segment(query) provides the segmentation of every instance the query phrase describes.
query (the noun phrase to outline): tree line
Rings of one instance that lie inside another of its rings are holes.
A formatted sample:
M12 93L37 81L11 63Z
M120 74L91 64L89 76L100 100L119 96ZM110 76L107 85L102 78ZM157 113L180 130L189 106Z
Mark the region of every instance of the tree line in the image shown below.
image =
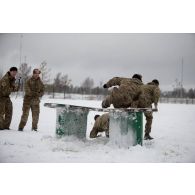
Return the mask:
M63 93L65 99L66 94L70 93L77 94L84 94L105 95L107 94L107 90L106 90L102 87L103 83L101 81L99 86L94 86L94 81L92 78L88 77L83 80L80 85L81 86L73 86L72 81L67 74L63 74L60 72L55 75L54 79L51 79L51 69L47 67L47 63L48 62L44 61L36 68L39 68L41 72L41 76L40 76L45 86L45 92L52 95L54 98L56 93ZM21 77L20 82L21 88L20 86L20 91L24 92L24 86L27 79L31 77L32 73L32 68L29 64L25 63L22 63L19 67L18 69L17 80ZM0 69L0 79L3 75L3 73Z
M44 61L38 67L41 71L41 78L45 86L45 89L46 93L51 94L54 98L56 93L63 93L65 99L66 94L82 94L105 95L107 94L107 90L102 87L104 82L100 82L99 86L94 86L94 81L92 78L88 77L83 80L80 85L81 86L73 86L72 81L67 74L63 74L60 72L55 75L54 79L51 79L51 69L47 67L47 63L48 62ZM172 86L174 90L168 91L162 91L161 93L161 97L170 98L189 98L194 99L195 97L195 88L187 89L184 88L180 82L176 79L174 85ZM18 73L17 78L21 77L21 86L20 90L24 92L24 84L29 77L31 76L32 72L32 68L29 64L25 63L22 63L19 67L18 69ZM1 68L0 70L0 78L2 78L3 74L3 72Z

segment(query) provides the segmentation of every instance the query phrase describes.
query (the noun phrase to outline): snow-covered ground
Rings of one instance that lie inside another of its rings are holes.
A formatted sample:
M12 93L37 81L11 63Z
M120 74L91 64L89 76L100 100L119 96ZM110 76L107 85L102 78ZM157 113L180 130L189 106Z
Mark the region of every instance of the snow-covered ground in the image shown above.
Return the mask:
M107 138L103 137L91 140L87 139L85 141L72 137L64 137L59 139L55 135L56 110L52 108L43 107L44 102L56 102L79 105L96 107L100 107L101 103L100 101L68 100L61 100L43 99L41 103L41 110L39 124L39 132L31 132L31 115L29 115L29 120L23 132L17 131L22 111L22 99L18 98L19 99L12 98L14 109L12 122L10 131L6 130L0 132L0 162L195 162L195 122L194 118L195 114L195 105L167 104L159 104L159 113L154 113L154 121L151 135L155 138L153 141L144 141L143 146L137 145L128 149L122 148L117 148L111 145ZM87 136L93 125L93 117L95 113L91 113L89 117L87 132Z

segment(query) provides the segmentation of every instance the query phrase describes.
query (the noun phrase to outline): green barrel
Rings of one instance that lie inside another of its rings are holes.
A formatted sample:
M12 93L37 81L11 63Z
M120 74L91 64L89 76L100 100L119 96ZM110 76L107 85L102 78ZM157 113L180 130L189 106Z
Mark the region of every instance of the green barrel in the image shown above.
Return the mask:
M142 145L143 133L143 112L121 112L120 110L116 110L111 112L110 113L110 137L110 141L114 144L120 146L118 147L123 147L127 148L130 146L134 146L138 144Z
M64 135L65 136L69 136L73 135L79 138L86 138L87 121L88 109L80 107L71 106L67 106L62 108L57 108L56 127L56 134L60 136Z

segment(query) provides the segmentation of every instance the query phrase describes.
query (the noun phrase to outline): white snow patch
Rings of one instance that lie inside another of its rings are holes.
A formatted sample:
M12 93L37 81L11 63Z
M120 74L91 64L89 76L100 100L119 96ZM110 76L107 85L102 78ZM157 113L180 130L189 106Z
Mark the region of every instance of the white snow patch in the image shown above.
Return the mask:
M74 137L67 137L59 138L55 136L56 111L55 109L44 107L43 104L47 102L60 103L96 107L101 107L101 101L70 100L44 99L41 102L41 110L39 124L39 132L31 132L31 113L29 116L29 120L23 132L17 131L22 111L22 99L18 99L12 98L14 110L13 113L13 118L10 131L6 130L0 132L0 162L195 162L195 122L194 118L195 114L195 105L163 104L159 104L159 112L154 114L154 120L151 134L155 139L152 141L144 141L143 146L138 145L130 147L129 149L115 147L110 143L108 138L104 137L93 139L80 140ZM88 136L94 122L93 118L96 113L95 112L88 115L87 136Z

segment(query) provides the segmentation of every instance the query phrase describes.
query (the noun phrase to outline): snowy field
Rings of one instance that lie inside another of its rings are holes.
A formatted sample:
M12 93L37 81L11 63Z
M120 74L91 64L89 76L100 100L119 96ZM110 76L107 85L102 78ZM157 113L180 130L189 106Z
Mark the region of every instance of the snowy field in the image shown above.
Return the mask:
M10 131L6 130L0 132L0 162L81 162L173 162L195 162L195 105L173 104L159 104L159 113L154 113L154 119L152 131L152 135L155 139L151 141L144 141L143 146L137 145L128 149L115 147L110 144L107 138L103 137L91 140L87 138L85 141L72 137L57 138L55 134L55 129L56 113L55 109L43 107L44 102L56 102L79 105L96 107L100 107L101 103L100 101L68 100L61 100L43 99L41 103L41 110L39 124L39 132L31 132L31 115L29 115L29 120L23 132L17 131L22 111L22 99L18 98L18 99L13 98L14 113ZM88 122L87 137L93 125L93 112L90 116Z

